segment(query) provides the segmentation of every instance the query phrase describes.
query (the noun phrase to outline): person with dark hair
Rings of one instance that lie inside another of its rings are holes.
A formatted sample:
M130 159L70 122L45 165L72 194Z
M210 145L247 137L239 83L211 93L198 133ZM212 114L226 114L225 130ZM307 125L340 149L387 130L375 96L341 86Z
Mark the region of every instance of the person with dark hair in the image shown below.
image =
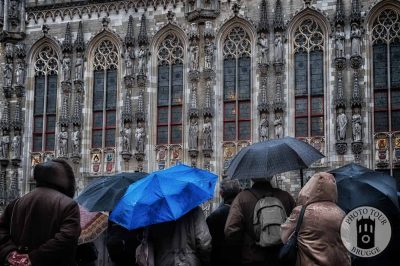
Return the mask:
M80 222L80 214L78 205L72 198L75 192L75 179L73 171L71 167L66 161L58 159L54 159L47 162L36 165L34 169L33 177L36 182L37 188L22 197L11 202L6 208L0 219L0 264L18 265L47 266L64 266L75 265L75 256L78 239L81 231Z
M212 266L225 265L237 266L241 265L241 247L240 243L227 243L225 240L224 229L225 225L229 212L231 203L240 191L240 185L238 180L223 179L220 183L220 196L224 199L220 206L207 217L207 222L212 239L211 264Z

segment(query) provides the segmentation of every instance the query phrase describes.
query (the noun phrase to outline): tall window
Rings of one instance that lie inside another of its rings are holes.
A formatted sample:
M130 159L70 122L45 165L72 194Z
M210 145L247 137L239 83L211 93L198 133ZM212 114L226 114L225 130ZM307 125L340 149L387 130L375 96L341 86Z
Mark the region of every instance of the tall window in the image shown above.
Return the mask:
M158 80L157 103L157 144L178 144L182 143L182 117L183 95L183 46L181 41L175 34L171 33L165 37L158 50Z
M116 115L117 78L118 56L116 46L109 40L103 40L94 51L94 66L93 99L93 115L92 138L92 148L98 148L115 147Z
M380 132L400 131L400 31L399 33L400 22L399 13L392 9L387 9L380 14L374 23L372 32L373 44L373 61L374 115L374 127L375 133Z
M224 55L223 86L223 115L224 119L223 130L223 137L224 141L251 140L251 52L251 44L249 36L243 28L239 27L235 27L230 32L224 42L223 55Z
M324 76L323 59L324 36L318 23L311 18L303 21L295 33L294 39L295 63L295 133L296 137L303 137L324 136Z
M58 58L56 52L49 45L45 45L38 54L35 63L35 77L34 100L33 123L33 146L32 150L35 152L42 151L54 151L55 145L56 112L57 92Z

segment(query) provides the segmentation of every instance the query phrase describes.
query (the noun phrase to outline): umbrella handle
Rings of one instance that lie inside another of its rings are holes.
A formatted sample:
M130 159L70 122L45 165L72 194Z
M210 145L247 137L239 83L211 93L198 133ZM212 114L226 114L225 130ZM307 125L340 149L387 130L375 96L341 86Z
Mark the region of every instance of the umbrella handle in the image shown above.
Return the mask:
M300 168L300 174L301 188L302 188L304 184L303 177L303 168Z

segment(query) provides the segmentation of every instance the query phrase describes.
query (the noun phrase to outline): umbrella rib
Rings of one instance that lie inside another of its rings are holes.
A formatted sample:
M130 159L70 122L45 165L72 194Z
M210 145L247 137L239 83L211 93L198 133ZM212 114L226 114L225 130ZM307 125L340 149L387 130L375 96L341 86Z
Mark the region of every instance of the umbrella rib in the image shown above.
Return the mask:
M158 175L155 176L157 177L156 180L160 188L160 191L162 195L163 199L165 199L165 201L170 211L174 217L176 221L176 219L174 213L168 201L167 199L166 201L166 197L164 191L163 192L162 187L159 181L159 178L162 178L162 176Z

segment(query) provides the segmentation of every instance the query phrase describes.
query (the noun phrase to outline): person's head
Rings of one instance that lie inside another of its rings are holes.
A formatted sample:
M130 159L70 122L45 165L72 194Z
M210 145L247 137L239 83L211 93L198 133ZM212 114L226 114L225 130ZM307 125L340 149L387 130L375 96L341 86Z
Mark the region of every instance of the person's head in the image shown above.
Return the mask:
M64 194L72 198L74 195L76 186L74 173L71 166L65 160L59 159L53 159L46 162L38 164L34 167L33 177L37 184L37 187L47 187L55 189Z
M309 204L315 202L326 201L337 202L337 190L336 181L332 174L324 172L320 172L313 175L306 184L301 190L298 197L298 204L302 205L305 204Z
M227 179L223 179L220 183L220 194L223 199L226 200L232 199L233 200L240 191L241 191L239 182L238 181L238 180Z

